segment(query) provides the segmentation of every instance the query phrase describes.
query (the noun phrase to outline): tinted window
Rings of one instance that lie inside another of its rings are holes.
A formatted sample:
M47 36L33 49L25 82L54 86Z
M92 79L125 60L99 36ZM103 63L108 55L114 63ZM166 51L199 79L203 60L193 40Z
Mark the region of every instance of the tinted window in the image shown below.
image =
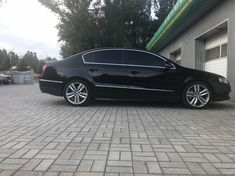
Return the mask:
M218 47L207 50L206 51L206 61L208 61L220 58L220 46L218 46Z
M122 51L120 50L106 50L102 51L99 51L95 52L95 62L100 63L109 63L118 64L122 64Z
M164 60L154 55L148 53L135 51L124 51L124 60L125 64L137 65L154 66L164 66L165 62Z
M223 57L227 57L227 44L223 44L225 45L222 45L221 54L222 59Z
M95 57L94 56L94 52L86 54L84 56L84 61L87 62L94 62Z

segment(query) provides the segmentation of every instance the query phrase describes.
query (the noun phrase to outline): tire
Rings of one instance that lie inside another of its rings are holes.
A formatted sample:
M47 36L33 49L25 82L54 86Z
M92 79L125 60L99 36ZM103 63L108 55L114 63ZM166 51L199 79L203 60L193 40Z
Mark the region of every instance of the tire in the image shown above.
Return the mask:
M82 80L73 80L66 84L66 85L64 88L63 94L65 101L69 104L73 106L84 106L89 104L91 100L92 94L91 88L88 83Z
M183 103L186 107L194 109L201 109L206 107L211 101L212 96L211 91L208 85L201 82L195 82L188 84L185 88L183 92L182 99L183 99Z

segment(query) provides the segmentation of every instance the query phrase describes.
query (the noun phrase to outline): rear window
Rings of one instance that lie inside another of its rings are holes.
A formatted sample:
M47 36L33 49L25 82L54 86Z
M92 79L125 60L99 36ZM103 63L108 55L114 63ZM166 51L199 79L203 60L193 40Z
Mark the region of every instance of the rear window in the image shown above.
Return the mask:
M94 62L95 61L94 58L95 55L94 52L86 54L82 57L84 57L84 61L87 62Z

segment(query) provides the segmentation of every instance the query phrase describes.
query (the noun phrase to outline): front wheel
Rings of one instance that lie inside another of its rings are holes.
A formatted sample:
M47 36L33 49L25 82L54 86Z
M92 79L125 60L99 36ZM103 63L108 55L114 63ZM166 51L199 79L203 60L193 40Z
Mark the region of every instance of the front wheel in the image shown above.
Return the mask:
M211 97L211 92L208 86L205 84L199 82L195 82L188 85L185 89L183 93L183 102L187 107L192 108L198 109L202 108L206 106L210 103Z
M82 106L86 105L90 102L91 98L91 89L89 85L85 82L80 80L75 80L70 82L65 86L64 93L64 97L67 103L68 102L70 105L75 106Z

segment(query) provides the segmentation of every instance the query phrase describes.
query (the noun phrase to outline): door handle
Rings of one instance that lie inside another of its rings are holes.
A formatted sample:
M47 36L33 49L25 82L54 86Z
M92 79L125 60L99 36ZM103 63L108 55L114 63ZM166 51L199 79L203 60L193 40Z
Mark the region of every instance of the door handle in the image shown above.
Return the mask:
M93 73L93 72L97 72L99 70L97 69L93 68L88 70Z
M130 72L132 75L136 75L140 73L137 71L132 71Z

